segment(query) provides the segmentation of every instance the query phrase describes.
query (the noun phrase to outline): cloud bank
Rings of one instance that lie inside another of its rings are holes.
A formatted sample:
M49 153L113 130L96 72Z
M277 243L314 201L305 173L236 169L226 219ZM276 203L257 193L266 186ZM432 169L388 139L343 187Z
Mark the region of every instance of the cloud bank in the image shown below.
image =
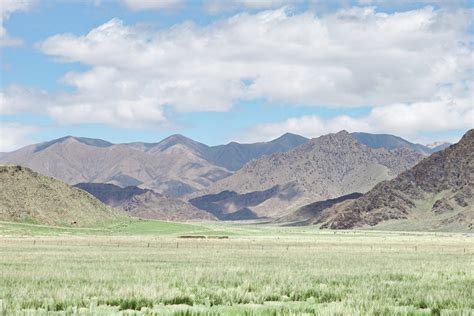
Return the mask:
M378 131L384 119L385 130L399 133L399 127L414 134L422 130L442 130L466 127L471 114L473 58L469 32L471 9L446 10L429 7L404 12L384 13L373 7L352 7L321 16L309 12L294 14L289 7L252 14L240 13L207 26L186 22L165 29L155 30L124 24L120 19L113 19L83 35L63 34L53 35L37 45L39 49L59 62L68 63L77 62L90 66L90 70L82 72L68 72L62 79L74 92L54 94L23 87L6 87L0 96L0 111L8 113L43 111L60 123L100 123L117 126L139 127L168 124L165 108L179 112L228 111L241 100L262 100L269 104L283 104L288 106L347 107L370 106L374 108L367 117L357 118L341 116L325 122L315 116L289 120L255 127L255 131L269 135L283 129L297 132L292 125L304 130L303 134L324 132L350 127L361 130ZM153 2L131 0L130 5L138 11Z

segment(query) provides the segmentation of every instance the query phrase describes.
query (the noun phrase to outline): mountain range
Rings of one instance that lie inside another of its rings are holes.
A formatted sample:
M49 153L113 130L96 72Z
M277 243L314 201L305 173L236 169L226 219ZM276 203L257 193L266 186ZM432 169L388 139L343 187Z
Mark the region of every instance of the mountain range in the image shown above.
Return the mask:
M0 157L0 163L18 164L29 167L45 175L54 177L70 184L84 182L111 183L121 187L136 186L152 189L157 192L174 197L183 196L204 188L216 181L231 175L233 171L237 169L250 160L263 155L290 149L307 141L303 137L291 134L286 134L279 138L267 143L244 144L232 143L225 145L211 147L195 141L180 135L173 135L157 143L143 143L113 144L103 140L69 136L51 141L28 146Z
M84 182L111 183L121 187L136 186L147 188L172 197L181 197L203 189L218 181L231 175L252 160L275 153L285 152L308 142L308 138L288 133L272 141L249 144L243 144L232 142L225 145L209 146L180 135L173 135L157 143L145 143L141 142L114 144L104 140L69 136L25 147L18 150L0 155L0 163L17 164L29 167L45 175L54 177L70 184ZM417 150L426 155L437 149L431 149L425 146L414 144L393 135L351 133L356 140L373 148L384 148L389 149L408 148Z
M283 216L308 203L334 198L354 192L365 193L380 181L390 179L413 166L424 157L420 152L411 149L401 148L390 150L383 148L374 149L358 142L346 130L335 134L330 134L313 139L304 144L286 152L264 156L248 163L233 175L216 182L204 190L205 194L191 199L190 202L197 207L207 210L219 218L223 218L237 212L246 212L253 217L264 218L277 218Z
M312 139L288 133L272 141L249 144L229 143L225 145L209 146L180 135L173 135L157 143L140 142L115 144L104 140L70 136L26 147L0 156L0 163L17 164L30 167L42 174L59 179L90 193L101 201L130 215L145 218L185 221L190 220L241 220L256 219L280 223L316 223L322 227L336 227L331 220L338 211L330 211L363 199L367 196L358 197L363 193L370 192L378 183L392 179L410 168L429 155L449 145L445 143L438 143L427 146L412 143L393 135L382 134L350 133L342 131Z

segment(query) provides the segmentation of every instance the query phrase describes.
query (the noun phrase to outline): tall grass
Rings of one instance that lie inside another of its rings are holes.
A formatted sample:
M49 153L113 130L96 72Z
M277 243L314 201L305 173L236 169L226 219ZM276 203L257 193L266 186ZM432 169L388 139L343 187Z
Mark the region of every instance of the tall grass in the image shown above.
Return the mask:
M473 237L458 235L358 233L354 234L299 234L280 236L266 235L225 239L188 239L153 236L56 236L0 237L0 286L1 310L6 314L29 311L35 314L86 314L135 313L165 315L278 315L282 314L359 315L471 315L474 311L473 290L474 286Z

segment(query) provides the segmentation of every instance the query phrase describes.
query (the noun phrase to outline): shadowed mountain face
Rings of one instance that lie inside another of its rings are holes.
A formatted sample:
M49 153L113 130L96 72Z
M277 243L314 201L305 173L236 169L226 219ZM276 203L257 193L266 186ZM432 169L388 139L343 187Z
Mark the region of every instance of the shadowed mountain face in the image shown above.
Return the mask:
M205 210L211 213L219 219L224 220L236 220L255 219L259 217L249 209L249 207L258 205L270 198L278 194L281 190L279 186L274 187L264 191L257 191L244 194L240 194L232 191L223 191L217 194L206 195L192 199L189 202L200 209Z
M354 200L364 195L356 192L342 196L332 199L311 203L300 208L293 213L286 216L282 217L275 221L277 223L289 223L293 225L307 225L311 223L313 219L318 217L324 210L329 208L339 203L350 200Z
M120 205L124 201L136 195L142 194L151 190L143 189L139 188L135 186L130 186L123 188L112 184L96 183L79 183L73 186L85 191L86 191L94 196L102 202L114 207Z
M209 213L198 209L184 201L178 199L174 199L152 191L153 190L143 189L133 186L122 188L112 184L94 183L80 183L74 186L90 193L103 202L109 205L124 211L133 216L142 218L179 221L200 220L213 220L216 218Z
M205 190L199 200L191 200L194 205L212 212L216 206L216 202L194 204L197 202L212 200L224 191L233 191L234 195L231 200L219 200L219 209L227 214L232 210L236 211L246 206L259 217L276 218L282 217L311 202L331 199L357 191L366 192L379 182L393 177L406 170L422 159L423 155L417 151L404 148L396 149L391 151L384 149L373 149L358 142L348 133L344 131L336 134L330 134L312 140L289 151L259 158L248 163L241 169L233 175L215 183ZM257 192L271 192L270 196L266 195L264 200L256 204L250 204L246 201L248 195Z
M443 149L449 146L449 143L444 143L434 146L427 146L419 144L415 144L408 141L400 137L392 135L386 134L374 134L355 132L350 135L359 142L368 146L375 149L380 148L384 148L390 150L400 148L406 148L415 150L420 152L426 156Z
M324 211L314 222L320 224L322 228L345 229L350 228L376 225L395 229L458 230L472 230L474 217L474 130L469 130L459 142L442 151L433 154L394 179L380 183L362 197L354 201L342 203Z
M115 222L126 218L125 214L104 204L89 194L81 190L73 188L62 182L42 175L28 168L17 166L0 166L0 220L37 223L39 224L67 226L71 225L84 226L93 226Z

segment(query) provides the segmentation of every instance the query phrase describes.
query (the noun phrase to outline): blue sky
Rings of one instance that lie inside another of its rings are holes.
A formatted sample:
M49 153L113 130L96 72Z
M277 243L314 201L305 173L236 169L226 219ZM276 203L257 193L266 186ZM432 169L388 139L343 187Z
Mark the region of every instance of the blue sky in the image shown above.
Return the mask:
M143 141L154 142L176 132L208 144L218 144L233 140L248 142L269 140L286 132L292 132L311 137L340 130L396 134L418 143L439 140L455 141L469 128L473 127L472 5L465 1L432 2L384 1L254 1L240 0L225 2L172 0L162 1L141 0L103 1L6 0L2 2L0 38L1 50L0 151L13 150L30 143L71 135L100 138L115 142Z

